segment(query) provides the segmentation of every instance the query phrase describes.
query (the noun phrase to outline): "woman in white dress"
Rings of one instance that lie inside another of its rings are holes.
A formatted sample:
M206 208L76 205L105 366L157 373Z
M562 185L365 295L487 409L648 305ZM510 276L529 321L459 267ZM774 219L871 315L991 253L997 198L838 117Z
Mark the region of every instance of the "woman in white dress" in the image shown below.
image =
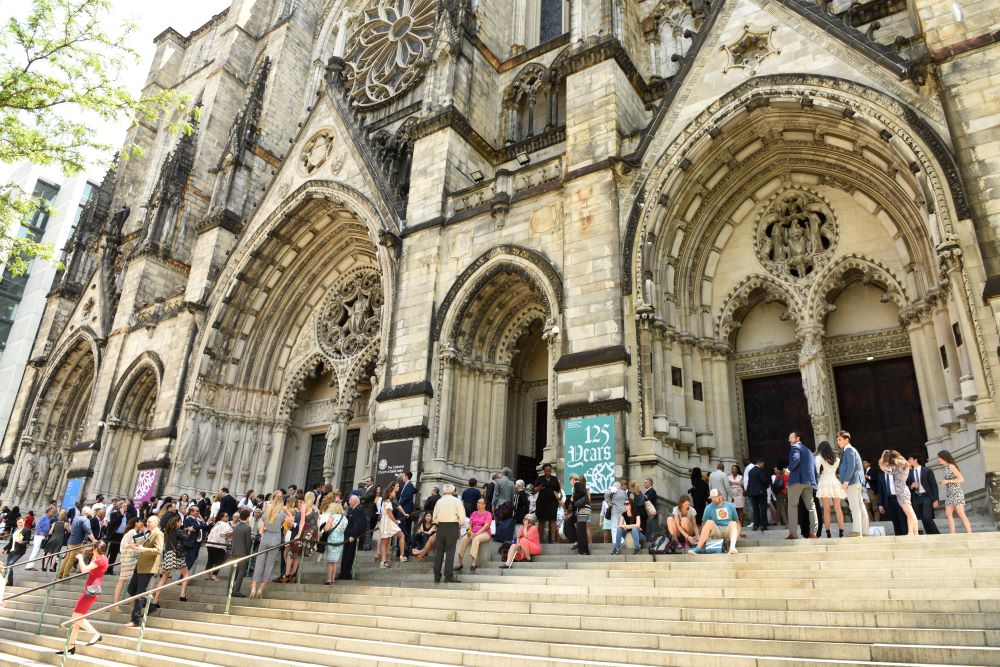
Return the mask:
M839 467L839 458L828 441L821 441L818 447L815 461L818 479L817 486L817 497L821 499L823 509L826 537L831 538L831 517L830 510L831 503L835 510L840 537L844 537L844 521L841 501L847 496L837 475L837 471Z
M745 506L745 498L743 484L743 476L738 465L731 466L731 473L728 478L728 483L730 487L733 505L737 508L736 509L742 523L743 510Z

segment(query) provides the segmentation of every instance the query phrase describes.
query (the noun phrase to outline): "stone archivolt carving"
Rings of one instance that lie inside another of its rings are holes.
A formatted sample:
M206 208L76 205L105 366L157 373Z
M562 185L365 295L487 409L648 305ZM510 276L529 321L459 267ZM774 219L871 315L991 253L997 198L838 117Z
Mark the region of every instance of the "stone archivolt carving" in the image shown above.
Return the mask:
M377 269L363 268L352 272L343 277L327 297L317 324L317 332L320 345L325 352L335 358L348 358L355 357L368 347L369 343L378 337L381 329L383 297L381 277Z
M818 195L804 189L792 188L778 193L768 205L758 223L755 233L755 248L761 264L780 278L801 281L813 277L816 272L831 256L838 238L838 230L831 207Z
M428 66L436 30L439 3L435 0L369 0L360 19L350 28L345 53L345 78L349 88L348 94L353 105L362 108L374 108L386 103L407 91L419 82Z

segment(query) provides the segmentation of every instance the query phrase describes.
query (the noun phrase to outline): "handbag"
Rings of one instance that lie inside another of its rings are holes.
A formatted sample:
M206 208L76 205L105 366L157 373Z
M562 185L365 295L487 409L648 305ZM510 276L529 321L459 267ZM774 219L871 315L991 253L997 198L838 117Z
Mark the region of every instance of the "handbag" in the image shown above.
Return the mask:
M102 592L101 585L88 585L85 589L85 595L90 596L100 596Z
M646 499L644 503L644 507L648 518L653 518L657 515L657 511L654 505L650 500Z

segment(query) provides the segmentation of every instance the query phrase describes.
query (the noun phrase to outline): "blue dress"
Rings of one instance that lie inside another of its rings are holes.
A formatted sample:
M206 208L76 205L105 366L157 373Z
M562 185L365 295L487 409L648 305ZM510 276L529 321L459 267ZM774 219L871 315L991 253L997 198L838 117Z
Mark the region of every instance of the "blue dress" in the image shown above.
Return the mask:
M343 550L343 545L345 533L348 523L346 516L342 515L332 515L334 524L327 538L328 545L324 549L324 561L328 563L336 563L340 561Z

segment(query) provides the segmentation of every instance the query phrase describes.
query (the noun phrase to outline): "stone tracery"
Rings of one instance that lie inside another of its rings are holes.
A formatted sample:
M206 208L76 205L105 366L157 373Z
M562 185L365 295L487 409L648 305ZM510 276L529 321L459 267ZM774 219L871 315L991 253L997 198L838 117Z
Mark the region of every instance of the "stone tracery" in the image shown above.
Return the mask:
M774 196L757 224L756 239L758 257L764 266L780 277L800 281L810 278L829 258L835 249L838 233L832 209L816 194L799 188L789 188Z

